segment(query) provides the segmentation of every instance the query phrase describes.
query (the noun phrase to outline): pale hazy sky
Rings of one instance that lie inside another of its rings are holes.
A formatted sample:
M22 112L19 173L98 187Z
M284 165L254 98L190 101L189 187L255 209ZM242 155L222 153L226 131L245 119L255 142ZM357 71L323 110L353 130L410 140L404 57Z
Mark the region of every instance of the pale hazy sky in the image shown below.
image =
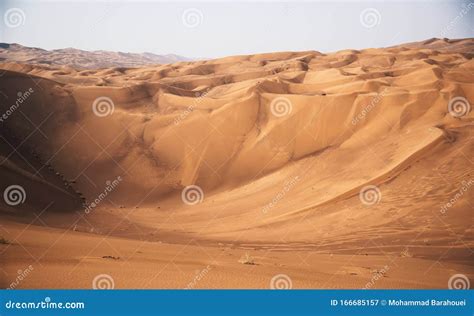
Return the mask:
M436 37L462 38L474 36L474 1L384 1L222 1L202 2L150 1L18 0L0 0L0 41L50 49L71 47L88 50L105 50L129 52L151 52L159 54L173 53L190 57L215 57L262 52L314 50L327 52L350 48L381 47Z

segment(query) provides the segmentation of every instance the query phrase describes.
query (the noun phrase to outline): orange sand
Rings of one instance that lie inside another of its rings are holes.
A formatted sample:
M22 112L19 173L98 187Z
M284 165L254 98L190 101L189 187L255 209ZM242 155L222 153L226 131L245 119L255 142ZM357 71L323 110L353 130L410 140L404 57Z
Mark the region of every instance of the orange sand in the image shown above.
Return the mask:
M474 105L474 40L433 40L381 49L347 50L329 54L314 52L284 52L132 68L117 68L78 70L67 66L26 64L7 61L0 65L1 103L0 114L9 111L20 93L33 89L26 100L5 119L0 128L0 190L14 184L22 186L27 195L24 203L13 207L0 198L0 236L8 240L0 246L0 287L9 287L19 272L31 265L33 270L16 288L90 288L95 275L108 274L113 277L116 288L186 288L191 282L193 288L269 288L274 275L285 274L291 279L293 288L361 288L370 283L370 288L447 288L450 276L460 273L474 280L473 254L474 158L474 111L468 108L457 118L447 106L454 97L462 98L464 107ZM182 191L193 184L203 191L197 204L183 203ZM368 185L377 188L363 198L360 194ZM108 184L114 187L102 198ZM247 265L239 258L249 254Z

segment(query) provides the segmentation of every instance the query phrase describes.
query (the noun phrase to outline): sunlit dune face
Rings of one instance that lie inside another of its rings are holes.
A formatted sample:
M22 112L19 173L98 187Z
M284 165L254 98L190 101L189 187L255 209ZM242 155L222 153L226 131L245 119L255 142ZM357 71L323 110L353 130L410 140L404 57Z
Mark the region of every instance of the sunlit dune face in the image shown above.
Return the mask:
M222 251L228 251L233 263L243 263L244 267L278 264L261 254L254 256L239 252L249 249L307 252L374 254L387 253L397 258L405 258L410 275L402 273L391 264L380 275L383 284L384 275L395 273L397 287L419 286L438 287L447 281L440 276L410 284L417 263L426 268L427 262L419 262L413 256L437 260L449 244L457 248L444 256L463 265L470 254L473 238L469 220L474 202L473 145L474 64L472 60L473 39L457 41L435 40L383 49L349 50L328 54L313 51L275 53L137 67L122 66L84 69L61 65L71 57L65 52L60 62L49 65L7 61L0 64L1 104L0 188L4 194L0 207L8 215L12 231L20 230L17 219L40 214L50 226L68 230L72 241L77 232L84 244L94 244L97 234L125 238L124 251L131 254L137 240L182 244L197 240L207 246L221 243ZM268 269L265 273L280 277L275 283L293 287L312 287L311 283L298 283L304 276L293 277ZM221 271L201 255L196 255L203 267L198 269L203 279ZM367 271L336 261L342 274L365 275ZM33 235L48 239L46 230L37 229L23 238L36 250ZM349 286L363 287L371 277L350 282L343 276L340 281ZM100 261L94 256L85 259L100 274ZM332 257L320 257L324 269L330 269ZM123 260L123 256L106 254L107 263ZM282 260L296 271L294 259L280 255ZM175 249L167 245L163 247L164 256L171 256ZM197 282L187 280L182 286L197 286ZM147 254L140 265L154 259ZM83 244L74 251L84 255ZM149 287L163 285L150 280ZM212 249L211 253L217 256L221 250ZM110 244L121 247L115 238ZM376 259L378 265L385 264L381 258ZM246 287L231 281L231 286ZM140 287L131 282L127 286ZM172 282L166 286L180 286Z

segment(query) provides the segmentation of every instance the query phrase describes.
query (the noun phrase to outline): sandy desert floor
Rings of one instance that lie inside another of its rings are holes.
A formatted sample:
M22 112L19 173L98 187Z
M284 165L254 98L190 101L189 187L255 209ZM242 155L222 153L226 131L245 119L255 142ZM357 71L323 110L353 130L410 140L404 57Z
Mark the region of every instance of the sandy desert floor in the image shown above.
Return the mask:
M474 236L473 223L474 189L474 39L452 40L433 39L389 48L341 51L327 54L312 51L263 54L133 68L77 69L66 66L22 63L6 60L0 64L0 132L0 259L0 288L449 288L453 276L460 274L474 284Z

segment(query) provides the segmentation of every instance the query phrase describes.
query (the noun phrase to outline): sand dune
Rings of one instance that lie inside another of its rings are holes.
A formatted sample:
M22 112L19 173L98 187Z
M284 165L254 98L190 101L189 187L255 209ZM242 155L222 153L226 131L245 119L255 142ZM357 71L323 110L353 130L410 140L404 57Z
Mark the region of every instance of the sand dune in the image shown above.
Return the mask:
M213 266L197 287L268 287L267 280L277 273L292 275L294 287L363 287L374 278L372 270L388 265L391 270L372 287L443 288L455 272L474 276L472 248L474 243L472 220L474 180L473 166L474 40L430 40L387 48L343 51L327 54L316 52L284 52L132 68L82 69L76 67L7 62L0 64L1 82L2 141L0 170L2 190L14 183L25 188L27 199L23 204L13 206L0 200L2 235L13 243L1 246L5 286L9 285L17 270L32 260L43 272L62 271L47 280L38 274L22 283L20 287L89 287L91 277L105 269L116 275L121 287L185 287L195 269ZM236 261L248 251L258 265L242 265ZM131 263L138 276L119 271ZM100 258L111 253L120 258L116 263ZM75 270L74 280L65 284L62 277ZM156 279L155 265L168 275ZM197 195L184 196L191 185ZM22 231L32 219L35 224Z

